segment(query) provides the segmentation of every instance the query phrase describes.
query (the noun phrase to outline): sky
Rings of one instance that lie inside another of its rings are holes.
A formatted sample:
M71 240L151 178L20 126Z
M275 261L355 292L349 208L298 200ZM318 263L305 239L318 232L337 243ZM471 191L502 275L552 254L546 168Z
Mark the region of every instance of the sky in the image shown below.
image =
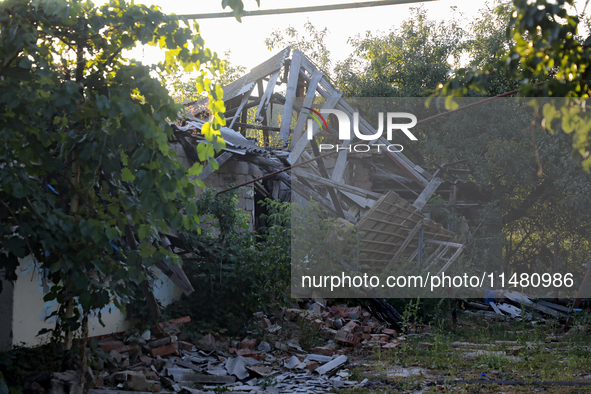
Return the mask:
M274 30L282 30L290 26L296 28L300 33L304 33L304 25L308 19L319 31L327 27L329 32L325 40L333 64L346 59L353 49L346 40L359 34L364 35L366 31L377 32L388 32L410 16L410 8L422 5L427 11L429 18L435 20L443 20L450 19L459 13L468 21L478 15L478 11L487 4L486 0L438 0L406 5L394 5L345 10L314 12L292 14L243 17L241 23L232 18L205 19L198 21L206 46L223 58L224 51L231 50L230 62L234 65L246 66L248 70L265 60L280 49L269 51L264 42L265 38L269 37ZM154 4L160 7L164 13L189 14L230 11L230 8L222 9L220 0L136 0L135 3ZM260 9L272 9L358 2L368 0L261 0ZM133 52L130 56L148 63L155 62L163 57L156 48L147 48ZM257 9L256 0L244 0L245 9L252 10ZM585 0L577 0L581 11Z

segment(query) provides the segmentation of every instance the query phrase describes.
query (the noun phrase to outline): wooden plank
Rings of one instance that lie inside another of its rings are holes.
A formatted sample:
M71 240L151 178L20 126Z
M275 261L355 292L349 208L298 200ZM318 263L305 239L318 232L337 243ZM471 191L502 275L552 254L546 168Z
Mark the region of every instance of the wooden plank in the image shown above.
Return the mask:
M401 245L396 240L392 239L393 237L406 239L411 228L404 224L410 217L414 217L414 213L406 211L404 206L408 204L405 200L400 198L397 194L390 192L387 198L381 201L373 211L368 214L368 222L380 220L379 224L371 226L367 225L365 228L370 228L372 232L367 233L363 240L373 240L393 243L392 247L388 248L392 257ZM392 234L388 236L383 236L379 233L375 235L375 230ZM417 216L419 220L423 216ZM383 248L378 249L383 251ZM367 231L364 229L361 231Z
M198 179L202 181L206 179L215 171L209 163L202 171L199 175L195 176L191 176L189 179L193 181L193 180ZM221 167L226 161L230 159L233 155L231 152L223 152L221 155L216 158L219 167Z
M504 316L504 315L500 310L495 303L491 301L490 303L489 301L489 305L492 307L496 314Z
M320 85L325 89L319 91L320 94L324 93L324 96L327 97L334 96L335 94L342 93L335 88L327 77L324 75L320 81ZM302 67L311 74L313 74L315 70L318 70L316 66L304 55L302 53ZM298 50L294 50L295 53Z
M431 179L431 180L423 190L415 201L412 205L415 208L420 211L426 204L432 195L437 189L443 181L441 178L435 177Z
M497 308L507 313L512 317L521 317L521 310L518 308L512 305L501 303L502 304L497 304Z
M291 186L293 191L300 195L308 202L311 198L316 202L324 209L336 216L337 214L336 210L333 205L331 201L325 198L315 191L311 189L295 179L292 179ZM347 212L343 212L345 219L353 224L357 222L356 218Z
M465 301L465 303L468 307L472 308L486 311L490 311L491 308L490 305L482 303L475 302Z
M276 83L280 73L280 70L275 73L270 76L270 77L263 95L262 96L255 115L255 120L260 121L264 120L260 116L261 112L266 109L268 105L275 88Z
M342 149L338 154L334 169L331 177L332 181L339 183L344 183L343 177L347 164L348 149ZM346 140L342 142L342 148L347 148L350 144L352 140Z
M411 231L406 239L396 253L392 258L389 263L384 270L388 270L395 261L401 256L405 249L417 233L419 229L420 229L423 222L420 220Z
M231 130L232 129L234 124L239 117L240 114L251 95L253 90L254 90L255 85L253 82L252 86L248 92L246 92L237 110L236 109L236 114L232 120L231 124L228 126Z
M428 181L423 174L419 173L412 162L402 153L387 152L387 156L391 159L414 179L418 183L422 186L426 186ZM320 85L326 90L318 89L318 91L323 97L327 98L332 96L337 93L341 94L330 82L327 78L323 77L320 82ZM360 116L360 132L367 134L375 134L376 130L364 119ZM344 99L336 108L348 113L351 117L354 110ZM302 56L302 65L308 72L312 73L317 68L304 56ZM379 142L386 145L392 145L389 141L382 137L380 137ZM427 172L421 169L421 172Z
M462 245L461 247L457 249L457 250L447 262L441 269L438 273L437 276L438 276L444 272L444 270L448 268L459 256L463 250L465 246L466 245Z
M425 242L434 244L443 245L448 245L452 247L458 248L462 246L463 246L463 244L450 242L445 241L431 240L425 240Z
M587 270L580 287L578 291L574 302L572 308L577 309L580 304L591 279L591 264L587 264ZM570 314L567 319L564 326L561 328L560 332L565 332L569 330L571 325L574 318L573 314Z
M393 192L390 192L372 206L356 227L364 234L361 243L368 240L373 240L383 242L392 243L392 247L379 247L375 248L376 252L389 251L390 255L394 255L399 246L396 238L402 237L405 239L410 229L401 223L414 213L407 212L404 207L408 203ZM366 256L371 259L371 255Z
M413 179L420 185L424 187L429 183L421 174L419 174L415 168L415 164L411 161L402 153L398 153L390 152L386 149L385 151L387 156L391 159ZM359 131L364 134L369 135L374 135L378 132L361 116L359 118ZM345 112L352 118L354 112L356 112L350 104L343 99L336 108ZM381 136L378 140L380 144L388 146L393 145L385 138Z
M504 291L503 296L509 299L514 302L518 303L537 310L546 314L559 318L566 315L556 310L552 309L540 304L535 303L528 298L521 294L517 292L513 291Z
M309 142L307 138L300 138L296 143L292 150L289 160L291 164L295 164L302 153L305 149ZM335 97L331 97L327 99L322 108L323 109L331 109L335 107L338 103L341 97L336 95ZM319 126L314 121L313 126L313 136L317 133Z
M427 267L423 270L426 271L430 269L434 264L442 258L449 249L451 247L448 245L442 245L440 246L444 246L440 253L427 265ZM437 252L438 251L434 252L437 253Z
M370 198L376 200L378 200L382 195L356 187L351 185L338 183L330 179L325 178L306 172L295 172L294 170L295 175L314 182L341 190L349 192L365 198Z
M309 116L309 112L304 108L306 107L310 108L313 104L316 93L316 88L320 79L323 75L321 71L317 70L312 76L312 78L307 88L307 89L302 108L298 117L296 125L293 131L290 146L294 146L299 139L302 138L303 129Z
M442 245L438 245L434 252L425 260L424 259L424 264L428 266L428 267L430 266L429 262L439 253L444 246Z
M373 216L380 214L376 211L373 211L367 219L363 226L360 226L360 231L364 233L361 243L374 240L389 243L393 246L375 248L376 252L387 250L391 256L395 254L401 244L396 240L401 238L405 240L410 230L407 226L400 226L398 222L399 222L401 218L395 215L390 218L385 215L379 215L380 219Z
M552 309L566 313L570 313L570 308L560 305L549 302L542 300L535 300L534 302L536 303Z
M288 142L292 113L292 108L296 93L298 78L299 80L299 73L302 55L299 51L294 51L291 61L290 69L285 97L286 101L284 105L280 133L280 138L286 143Z
M328 187L328 193L331 199L336 210L337 215L342 218L344 218L344 212L341 205L336 193L334 187ZM319 158L316 162L318 167L321 174L324 178L320 178L323 179L328 178L328 174L326 169L324 163L323 159ZM313 136L310 142L313 149L314 156L318 158L320 154L317 144Z
M365 198L353 193L348 192L343 190L339 190L340 194L341 193L356 204L363 208L371 208L375 203L375 199ZM344 183L339 183L342 184Z
M289 55L291 49L290 47L286 47L275 55L264 62L254 67L246 74L242 77L224 87L224 95L223 97L224 101L240 95L242 93L245 86L273 73L279 70L283 67L285 60Z

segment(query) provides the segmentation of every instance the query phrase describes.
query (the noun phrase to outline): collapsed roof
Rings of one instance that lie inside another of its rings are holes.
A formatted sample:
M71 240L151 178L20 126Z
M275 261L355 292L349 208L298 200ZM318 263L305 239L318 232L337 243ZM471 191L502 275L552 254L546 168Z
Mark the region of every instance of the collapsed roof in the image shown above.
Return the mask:
M449 267L458 257L464 248L462 240L452 232L430 219L423 211L433 193L445 189L454 206L471 206L472 202L460 201L458 186L445 181L435 175L415 164L403 152L390 152L386 148L378 158L369 160L369 175L376 188L356 186L347 172L362 155L344 148L330 157L319 154L315 139L305 138L309 109L319 98L322 103L321 109L338 109L351 117L357 111L323 73L302 53L288 47L254 68L250 72L223 88L227 127L222 127L221 132L227 144L225 151L218 158L222 163L233 155L257 165L266 173L281 181L271 183L267 188L276 189L281 182L291 190L291 201L304 205L312 198L331 214L349 222L361 231L360 246L366 260L379 265L387 270L403 256L411 260L417 258L425 270L431 268L440 273ZM193 134L192 138L200 141L199 132L203 119L207 119L207 100L201 100L186 107L187 117L177 122L176 130ZM376 130L362 117L359 122L360 132L366 135L376 135ZM383 136L376 140L385 146L392 145ZM336 131L329 127L325 132L336 138ZM423 259L425 252L424 245L430 245L429 256ZM263 188L263 179L255 180L255 186ZM312 132L318 137L319 127L314 124ZM269 195L279 195L275 190L268 190ZM286 172L293 167L298 167L298 171ZM209 176L210 171L205 171L201 178ZM346 147L351 141L344 141Z

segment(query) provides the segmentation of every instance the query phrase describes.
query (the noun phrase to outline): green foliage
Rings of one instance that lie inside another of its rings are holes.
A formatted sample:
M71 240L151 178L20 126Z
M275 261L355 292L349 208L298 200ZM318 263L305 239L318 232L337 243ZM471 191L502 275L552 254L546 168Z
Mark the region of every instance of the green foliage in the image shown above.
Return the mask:
M58 371L65 359L65 354L62 349L54 344L50 343L36 348L29 348L17 346L8 351L0 353L0 379L4 378L11 393L23 392L23 386L29 379L43 371ZM2 389L0 386L0 393Z
M359 250L358 235L356 229L350 224L345 225L336 218L332 217L314 201L309 201L305 207L292 203L291 252L292 270L291 274L292 280L292 293L296 293L301 285L302 276L339 275L343 272L350 274L367 268L359 263Z
M222 65L216 54L204 47L197 25L163 13L157 8L114 0L100 7L81 1L7 0L0 4L0 202L0 235L3 251L1 266L8 280L15 280L19 258L32 255L40 269L46 269L51 288L44 301L58 300L61 329L77 329L80 314L99 309L112 302L122 310L131 297L129 283L138 283L145 279L145 269L158 260L174 262L179 259L159 245L159 234L173 228L196 229L200 218L192 212L195 184L190 182L176 155L168 146L173 132L167 122L176 118L179 109L165 89L164 76L180 70L215 74ZM214 118L203 129L206 138L220 148L223 142L217 136L224 121L221 114L223 105L221 88L203 78L198 80L198 88L207 93ZM134 48L139 43L166 49L164 60L153 67L122 57L122 51ZM207 150L207 156L213 156L213 150Z
M322 30L317 30L315 26L308 20L304 25L304 32L301 34L294 28L290 26L283 30L276 29L269 37L265 39L265 44L269 50L279 50L289 46L305 54L308 58L312 59L315 65L327 75L331 75L331 67L330 52L327 48L325 42L325 38L329 32L326 27Z
M346 60L336 66L335 70L338 88L347 96L356 97L402 97L425 96L445 80L463 51L462 39L465 34L457 20L438 23L427 19L426 10L421 7L412 9L412 16L403 22L400 28L391 30L388 34L373 35L369 31L365 37L358 36L348 40L354 48L354 53Z
M169 76L169 89L174 100L178 103L185 103L202 99L206 97L206 93L199 89L199 77L192 77L193 73L189 73L178 71ZM240 65L234 66L230 61L231 50L224 52L223 68L220 68L216 74L212 76L212 83L221 86L225 86L242 76L246 72L246 67Z
M463 254L472 261L488 264L493 256L486 254L487 244L500 241L489 231L490 225L503 226L505 250L505 265L517 270L533 271L537 260L546 264L545 271L554 258L552 247L554 235L558 238L559 268L580 269L580 263L586 261L591 253L587 235L591 218L591 177L571 158L570 137L564 133L551 135L542 129L540 115L528 105L526 100L500 100L495 102L473 108L469 113L462 111L452 115L449 122L442 122L433 126L432 132L425 132L420 148L427 162L451 162L457 160L467 160L466 167L472 169L472 174L459 176L462 181L472 182L481 194L491 200L493 206L484 206L476 216L482 218L482 224L476 223L468 235L467 249ZM446 223L450 220L440 214L436 218ZM436 212L446 212L441 208Z
M572 149L583 157L582 166L589 171L591 167L591 117L586 100L591 92L590 78L591 66L591 34L583 38L579 29L582 23L579 17L568 9L573 5L573 0L548 1L544 0L529 1L525 0L513 0L513 9L509 37L512 41L510 49L494 63L469 69L459 70L457 77L448 82L442 90L442 94L458 96L465 94L470 89L486 91L490 83L491 70L500 70L519 82L519 95L527 97L574 97L583 99L570 100L558 109L553 103L546 104L543 113L545 126L552 132L559 129L572 136Z
M238 22L241 22L241 17L244 13L244 5L242 0L221 0L221 4L223 8L229 7L232 9L234 16ZM258 6L260 6L260 0L254 0L256 1Z
M236 207L236 192L227 192L216 197L213 190L208 190L198 198L197 206L199 215L205 218L210 227L199 233L184 231L180 233L184 241L190 248L194 256L185 261L184 268L195 289L194 293L169 306L165 311L164 316L176 317L180 315L190 315L201 332L222 331L234 334L241 333L252 319L255 312L286 304L288 298L290 254L290 204L269 200L262 203L270 213L265 217L268 226L258 234L247 229L247 223L243 211Z

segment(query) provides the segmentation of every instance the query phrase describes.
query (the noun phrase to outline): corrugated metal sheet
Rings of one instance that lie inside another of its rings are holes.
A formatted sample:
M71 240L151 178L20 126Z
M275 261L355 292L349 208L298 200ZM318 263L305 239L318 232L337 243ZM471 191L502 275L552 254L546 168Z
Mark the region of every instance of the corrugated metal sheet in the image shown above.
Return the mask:
M249 153L261 154L265 155L268 153L267 150L258 146L237 132L227 127L221 127L220 133L227 146L227 151L229 151L240 154ZM203 123L195 121L188 121L185 126L174 126L183 131L194 131L201 130Z

